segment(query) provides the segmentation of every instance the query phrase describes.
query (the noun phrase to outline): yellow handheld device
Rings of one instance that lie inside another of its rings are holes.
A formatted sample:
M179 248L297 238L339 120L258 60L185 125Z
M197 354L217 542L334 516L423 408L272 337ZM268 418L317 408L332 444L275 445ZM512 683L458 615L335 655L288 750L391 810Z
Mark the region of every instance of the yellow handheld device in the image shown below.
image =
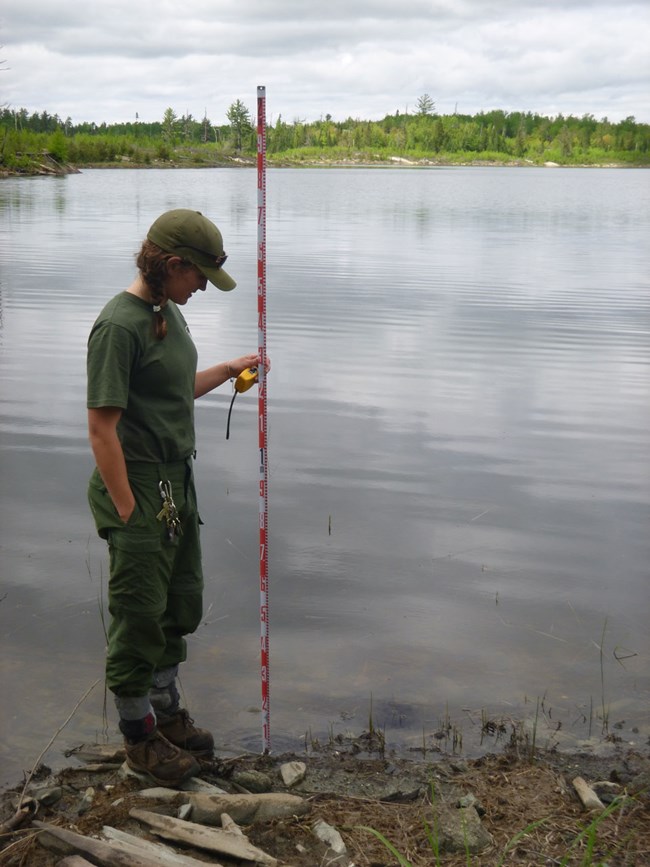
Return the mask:
M250 389L258 380L258 372L257 367L251 367L241 372L237 377L234 383L234 387L233 396L230 405L228 416L226 432L226 439L229 439L231 415L234 401L238 393L244 392Z
M258 380L258 372L256 367L252 367L244 370L236 379L234 386L236 392L244 392L251 388Z

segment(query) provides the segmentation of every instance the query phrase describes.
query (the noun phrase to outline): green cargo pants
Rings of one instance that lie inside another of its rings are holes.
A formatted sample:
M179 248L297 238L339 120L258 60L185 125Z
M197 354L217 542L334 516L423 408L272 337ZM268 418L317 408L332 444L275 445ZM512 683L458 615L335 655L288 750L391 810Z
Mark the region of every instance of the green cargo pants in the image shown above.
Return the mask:
M106 684L117 697L146 696L151 688L155 671L174 667L186 659L186 644L184 636L195 631L201 620L203 583L198 512L190 460L164 464L127 462L129 481L136 500L136 508L126 525L119 517L97 469L91 476L88 491L89 501L99 535L108 541L110 569L108 604L111 617L106 666ZM170 541L165 521L156 520L163 504L159 488L159 481L169 482L181 522L181 533Z

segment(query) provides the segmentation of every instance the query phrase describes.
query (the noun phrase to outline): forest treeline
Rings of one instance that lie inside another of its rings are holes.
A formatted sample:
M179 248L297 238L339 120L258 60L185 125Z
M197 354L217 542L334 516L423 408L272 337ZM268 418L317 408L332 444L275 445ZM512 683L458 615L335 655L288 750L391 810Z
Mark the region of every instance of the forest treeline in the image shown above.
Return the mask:
M637 123L633 116L617 123L589 115L548 117L532 113L493 111L469 115L460 114L438 115L432 100L426 94L419 99L415 113L396 113L377 121L353 119L334 121L330 115L310 123L297 119L287 123L281 116L267 127L267 154L269 165L348 161L381 162L397 158L438 163L495 162L557 163L563 165L596 165L611 164L650 165L650 124ZM61 163L79 167L99 165L221 165L238 158L253 157L256 151L255 120L239 99L228 108L226 123L220 125L167 109L161 121L122 123L73 123L45 111L40 114L6 108L0 110L0 169L29 172L44 153Z

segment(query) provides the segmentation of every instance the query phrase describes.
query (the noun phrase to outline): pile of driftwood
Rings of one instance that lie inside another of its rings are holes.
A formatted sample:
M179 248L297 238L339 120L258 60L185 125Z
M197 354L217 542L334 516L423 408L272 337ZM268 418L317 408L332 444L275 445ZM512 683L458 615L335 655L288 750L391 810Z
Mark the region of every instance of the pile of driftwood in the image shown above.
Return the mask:
M256 816L279 817L305 814L309 809L307 802L297 796L268 794L234 795L225 794L189 793L185 796L171 790L160 789L141 792L146 799L158 798L163 802L176 805L181 801L181 809L189 819L182 819L134 806L128 814L155 836L184 847L190 847L211 855L268 867L279 864L276 859L250 843L233 815L250 820ZM48 849L65 857L59 864L63 867L85 867L90 864L105 867L152 867L159 864L168 867L199 867L207 862L176 852L171 848L105 825L100 839L88 837L63 828L35 820L32 825L42 831L38 841Z
M37 153L24 153L16 152L15 157L22 160L25 165L20 169L12 171L6 171L5 174L18 174L52 176L62 176L81 173L79 169L72 165L62 162L51 153L47 151L42 151Z
M220 857L226 858L228 864L257 865L261 867L275 867L281 862L250 842L242 829L242 825L303 816L311 811L308 800L289 793L229 793L196 777L181 790L162 788L145 788L129 793L129 803L141 801L147 806L131 806L127 813L137 830L135 834L121 829L104 824L100 833L90 836L54 823L37 820L39 805L37 798L27 796L25 789L18 799L14 816L0 825L0 832L5 834L26 826L36 831L35 840L61 860L56 862L59 867L183 867L199 867L206 864L221 865ZM118 769L124 752L118 747L98 746L83 749L77 756L89 761L81 770L90 773ZM296 780L304 775L304 764L292 761L282 771L283 775ZM124 765L119 772L124 776L139 778ZM94 790L89 787L87 811L91 811ZM327 842L320 829L314 828L315 837ZM124 798L119 798L112 806L117 810ZM338 853L333 849L330 853L335 864ZM166 841L169 845L147 839L152 837ZM200 854L200 859L191 856L192 848ZM335 829L329 828L332 836L337 837ZM181 847L183 855L171 847Z

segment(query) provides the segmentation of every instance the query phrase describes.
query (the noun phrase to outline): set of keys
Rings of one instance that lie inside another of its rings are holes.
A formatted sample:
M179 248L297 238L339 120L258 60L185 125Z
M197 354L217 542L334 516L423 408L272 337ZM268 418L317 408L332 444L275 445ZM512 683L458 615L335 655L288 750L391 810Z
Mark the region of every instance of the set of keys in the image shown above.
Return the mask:
M158 521L165 521L169 540L174 541L176 537L182 533L182 529L178 511L172 496L172 484L168 481L159 481L159 489L163 504L162 508L156 517Z

